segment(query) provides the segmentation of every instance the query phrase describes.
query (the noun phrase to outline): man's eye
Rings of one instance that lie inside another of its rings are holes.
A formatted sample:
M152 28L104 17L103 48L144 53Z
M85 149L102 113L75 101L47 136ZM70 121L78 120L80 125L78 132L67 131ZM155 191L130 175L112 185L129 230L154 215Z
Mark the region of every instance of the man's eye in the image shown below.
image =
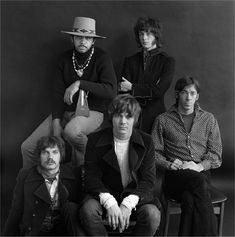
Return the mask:
M46 155L48 153L45 151L41 151L41 155Z

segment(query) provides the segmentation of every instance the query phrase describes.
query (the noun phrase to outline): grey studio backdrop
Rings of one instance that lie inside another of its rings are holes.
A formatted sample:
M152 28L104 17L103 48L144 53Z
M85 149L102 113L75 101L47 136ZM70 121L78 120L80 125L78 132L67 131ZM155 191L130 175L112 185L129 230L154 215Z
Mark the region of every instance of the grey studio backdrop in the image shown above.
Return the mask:
M21 144L50 112L51 106L51 92L57 56L71 47L70 38L59 31L72 29L74 16L87 16L97 19L97 34L107 36L107 39L97 40L96 45L108 51L112 58L119 79L124 57L133 54L138 50L134 39L133 26L139 16L147 15L159 18L163 24L164 50L176 59L176 69L173 82L165 97L165 101L168 108L174 101L174 86L176 79L184 75L192 75L200 80L202 89L200 97L200 104L204 109L213 113L218 120L223 141L223 166L215 172L223 177L233 176L234 168L234 1L229 1L14 1L1 1L1 175L1 192L8 195L7 201L2 194L2 206L8 206L12 197L12 192L15 182L15 178L22 165L20 149ZM1 215L6 216L6 211Z

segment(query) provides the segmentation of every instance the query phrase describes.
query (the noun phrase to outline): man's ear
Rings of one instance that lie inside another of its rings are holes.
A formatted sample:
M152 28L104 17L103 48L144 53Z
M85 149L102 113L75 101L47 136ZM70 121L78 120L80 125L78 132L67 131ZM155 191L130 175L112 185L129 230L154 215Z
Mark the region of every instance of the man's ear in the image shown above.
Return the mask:
M96 39L97 38L93 38L93 43L92 43L94 46Z
M199 94L197 94L196 98L196 102L199 98Z

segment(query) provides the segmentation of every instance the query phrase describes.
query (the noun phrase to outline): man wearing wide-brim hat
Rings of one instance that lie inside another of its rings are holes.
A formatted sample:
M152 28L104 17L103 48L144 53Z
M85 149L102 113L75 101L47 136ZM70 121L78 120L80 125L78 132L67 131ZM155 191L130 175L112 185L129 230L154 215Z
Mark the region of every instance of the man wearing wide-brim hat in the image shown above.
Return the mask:
M101 49L94 46L95 40L105 38L96 34L96 20L86 17L75 17L72 30L61 32L71 36L73 48L65 52L59 57L57 69L57 73L54 79L54 88L52 108L52 113L32 134L22 145L23 167L28 168L38 162L37 157L34 151L35 149L37 140L42 136L53 134L57 136L61 136L71 144L73 148L73 164L80 165L84 163L84 156L87 140L87 135L99 129L103 121L107 102L116 96L117 90L117 82L112 61L108 54Z

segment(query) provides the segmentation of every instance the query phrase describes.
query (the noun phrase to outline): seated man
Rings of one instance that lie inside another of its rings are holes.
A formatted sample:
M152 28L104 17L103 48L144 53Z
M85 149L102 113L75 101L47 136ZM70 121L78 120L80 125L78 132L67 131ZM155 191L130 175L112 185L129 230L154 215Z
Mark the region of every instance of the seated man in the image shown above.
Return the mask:
M197 102L199 97L199 82L191 77L186 77L178 80L175 85L176 99L176 104L168 111L156 118L152 133L155 147L156 162L159 167L163 167L166 171L165 176L165 191L168 196L181 202L182 211L179 232L179 236L210 236L217 235L216 228L216 222L208 188L210 183L209 178L210 174L209 170L220 167L221 163L222 146L220 133L217 121L212 114L202 110Z
M78 204L82 199L80 180L74 175L78 175L78 172L74 172L69 166L59 164L64 159L65 155L64 143L62 139L54 136L49 137L42 137L37 144L37 153L40 158L40 164L29 169L23 169L19 172L13 198L12 204L3 234L3 235L30 236L67 235L71 235L75 236L84 234L78 224L77 211Z
M135 218L136 222L132 235L138 236L153 236L158 228L160 221L160 212L157 206L159 201L153 197L153 189L155 181L155 172L154 149L152 140L150 135L133 128L138 119L141 109L135 98L128 94L117 96L111 104L108 111L112 124L112 128L107 128L89 136L85 159L85 187L88 193L86 200L80 210L80 218L83 226L88 235L95 236L107 236L106 228L103 224L103 219L106 216L109 226L122 232L129 226L130 217Z
M95 46L95 40L105 38L96 34L96 20L86 17L74 17L73 29L69 31L61 31L70 37L72 43L71 48L59 57L54 78L52 109L52 114L47 117L23 143L21 147L23 160L23 168L29 168L38 163L38 158L34 151L39 137L51 135L63 137L73 148L74 154L71 158L74 166L81 166L84 162L84 156L87 140L87 135L95 131L100 128L103 122L106 109L106 103L112 100L117 94L116 89L117 85L115 72L113 66L112 60L108 54L100 48Z

